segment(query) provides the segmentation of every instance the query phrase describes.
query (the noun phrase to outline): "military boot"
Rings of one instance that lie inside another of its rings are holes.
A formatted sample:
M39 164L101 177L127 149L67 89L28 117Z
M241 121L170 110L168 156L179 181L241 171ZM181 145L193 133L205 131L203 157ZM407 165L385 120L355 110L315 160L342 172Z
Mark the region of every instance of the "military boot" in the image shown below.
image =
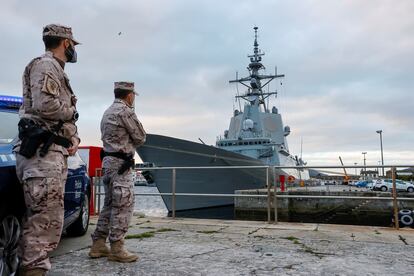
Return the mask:
M113 261L125 263L130 262L134 262L138 260L139 256L128 251L124 248L124 242L125 241L122 240L111 243L111 249L110 253L108 257L108 260Z
M105 239L99 239L95 241L94 240L88 256L92 257L90 258L95 258L106 257L109 255L110 251L106 244L105 243Z
M36 269L24 270L23 271L21 275L26 276L45 276L47 271L48 270L38 268L34 268Z

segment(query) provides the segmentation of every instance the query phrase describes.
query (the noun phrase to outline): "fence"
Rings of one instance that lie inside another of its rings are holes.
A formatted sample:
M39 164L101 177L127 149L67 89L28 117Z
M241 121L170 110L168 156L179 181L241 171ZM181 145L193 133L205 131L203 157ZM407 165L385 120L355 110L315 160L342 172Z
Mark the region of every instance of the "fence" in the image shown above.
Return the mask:
M168 170L172 170L171 185L171 193L134 193L134 196L172 196L172 218L175 219L176 215L176 203L177 197L189 196L204 197L225 197L242 198L246 197L251 198L267 198L267 223L278 223L278 211L277 206L278 199L287 198L320 199L356 199L393 201L394 228L399 229L398 205L398 201L414 201L414 198L408 197L398 197L396 183L396 169L401 168L414 167L414 165L377 165L373 166L367 165L365 166L214 166L192 167L146 167L139 170L145 171ZM291 195L277 194L277 189L281 183L276 176L276 170L291 169L297 170L316 169L345 169L343 168L354 169L362 168L364 169L371 168L375 169L384 168L391 168L392 176L392 193L391 197L377 196L333 196L325 195L321 196L309 195ZM201 170L218 169L264 169L266 174L265 181L265 185L267 188L267 194L234 194L198 193L176 193L177 182L176 184L177 170L193 170L195 169ZM98 168L95 175L99 176L94 179L95 187L94 185L95 207L96 213L99 213L99 209L101 205L100 199L103 194L101 189L102 185L101 177L103 171ZM273 208L274 217L272 222L271 213Z

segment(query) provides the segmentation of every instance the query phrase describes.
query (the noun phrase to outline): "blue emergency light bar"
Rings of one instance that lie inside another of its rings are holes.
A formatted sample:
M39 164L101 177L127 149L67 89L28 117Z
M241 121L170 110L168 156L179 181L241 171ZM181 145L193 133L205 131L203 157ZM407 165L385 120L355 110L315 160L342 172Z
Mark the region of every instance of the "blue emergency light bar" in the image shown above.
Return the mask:
M4 96L0 95L0 108L13 109L17 109L21 106L23 101L22 97L14 96Z

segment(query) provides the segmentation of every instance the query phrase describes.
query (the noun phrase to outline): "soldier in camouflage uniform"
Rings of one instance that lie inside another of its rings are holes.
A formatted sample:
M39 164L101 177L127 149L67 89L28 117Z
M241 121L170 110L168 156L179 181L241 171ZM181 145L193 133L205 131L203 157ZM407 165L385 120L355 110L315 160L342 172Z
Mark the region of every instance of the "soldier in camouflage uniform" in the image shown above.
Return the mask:
M138 256L127 251L124 247L124 237L127 232L134 205L133 174L134 163L133 158L137 147L141 145L145 142L146 134L133 109L135 94L133 82L116 82L114 91L115 95L115 99L113 103L104 113L101 123L101 130L104 154L103 155L103 179L105 190L105 196L104 205L99 217L96 229L92 235L93 244L89 254L90 257L95 258L108 256L108 260L122 262L132 262L137 260ZM110 251L105 244L107 237L109 237L111 247ZM124 170L120 169L124 165Z
M66 26L53 24L43 27L43 39L46 50L45 54L32 60L25 69L23 77L23 103L20 109L19 135L20 139L13 148L16 155L16 170L19 181L22 183L27 210L23 223L23 229L19 246L19 250L23 275L44 275L52 267L47 254L57 247L62 231L64 216L64 190L67 174L67 157L76 153L80 141L75 123L78 118L76 107L76 98L69 83L69 79L64 71L65 62L76 62L75 45L80 44L73 38L71 28ZM27 156L23 152L25 138L20 137L20 122L27 120L34 123L38 131L45 131L57 135L60 141L53 142L44 154L39 154L41 147L48 141L42 141L39 148L33 150L33 156ZM61 121L59 130L54 129Z

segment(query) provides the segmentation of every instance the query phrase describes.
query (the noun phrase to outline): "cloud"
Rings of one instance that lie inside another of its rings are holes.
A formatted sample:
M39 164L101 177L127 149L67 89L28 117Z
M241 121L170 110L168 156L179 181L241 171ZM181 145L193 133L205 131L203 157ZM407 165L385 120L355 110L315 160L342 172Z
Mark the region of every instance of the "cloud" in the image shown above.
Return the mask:
M367 151L376 155L379 147L377 129L384 130L384 146L386 161L413 161L414 132L412 128L414 112L411 106L413 101L414 73L414 3L410 1L221 1L67 1L15 1L3 2L0 14L0 31L2 38L0 49L0 92L19 96L21 92L21 75L26 64L34 57L42 54L41 30L45 24L56 22L72 26L76 38L83 43L77 47L79 59L78 64L68 64L66 70L77 95L80 115L79 130L84 143L99 145L99 122L104 111L113 100L112 88L114 80L134 80L140 93L136 105L138 116L149 131L197 141L198 136L209 144L215 144L215 140L228 126L233 109L236 87L228 83L238 70L239 76L246 76L247 56L252 51L253 37L252 26L259 25L259 45L266 54L263 60L269 74L277 64L278 72L286 74L285 80L271 84L271 90L278 89L278 99L272 99L272 104L277 106L284 119L284 123L291 126L292 134L287 138L293 154L299 154L301 137L303 137L303 156L311 163L330 162L335 163L339 152L349 161L362 159L360 152Z

